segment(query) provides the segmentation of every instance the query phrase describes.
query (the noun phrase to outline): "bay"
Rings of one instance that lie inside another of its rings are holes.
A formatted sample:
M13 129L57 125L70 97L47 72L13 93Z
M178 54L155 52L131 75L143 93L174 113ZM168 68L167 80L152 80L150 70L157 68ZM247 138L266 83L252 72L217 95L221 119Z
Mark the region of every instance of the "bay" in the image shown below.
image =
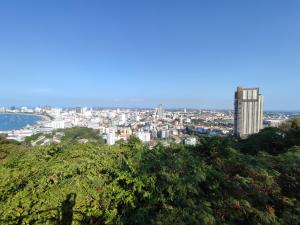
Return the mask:
M42 117L37 115L23 114L19 114L7 113L9 114L4 113L0 113L0 131L7 131L20 129L26 127L27 125L31 125L43 119L42 118Z

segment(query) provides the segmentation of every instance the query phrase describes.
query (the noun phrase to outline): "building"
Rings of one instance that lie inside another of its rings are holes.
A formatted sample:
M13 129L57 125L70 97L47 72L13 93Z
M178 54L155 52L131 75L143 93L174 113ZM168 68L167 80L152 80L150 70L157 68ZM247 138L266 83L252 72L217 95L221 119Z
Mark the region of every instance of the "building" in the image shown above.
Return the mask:
M83 111L81 107L78 107L75 109L76 113L81 114L83 113Z
M109 132L111 133L107 133L107 144L110 145L114 145L116 140L115 136L115 132Z
M145 143L146 142L150 142L151 140L151 134L148 132L139 132L138 131L137 136L141 141Z
M126 115L124 114L120 114L119 117L119 123L120 125L124 125L125 124L127 119L126 120Z
M263 97L260 93L258 88L246 88L238 87L235 93L235 101L234 124L234 133L241 137L246 137L249 135L257 133L263 128L263 107L264 101Z
M99 122L91 120L92 121L88 121L87 123L87 127L90 128L95 129L99 129L100 127L100 126Z
M164 111L162 107L162 105L161 103L157 109L157 115L161 120L164 116Z
M170 137L170 133L169 130L161 130L159 133L159 137L163 139L168 139Z
M264 122L267 126L272 127L278 127L283 123L284 123L285 120L275 119L267 119L269 120L265 120Z
M65 124L64 120L55 120L51 122L51 127L54 129L64 129L65 128Z
M187 137L184 141L185 144L187 145L196 146L197 144L197 139L194 137Z
M117 133L119 134L119 138L123 140L127 140L132 134L132 131L130 127L121 127L120 129L119 127Z

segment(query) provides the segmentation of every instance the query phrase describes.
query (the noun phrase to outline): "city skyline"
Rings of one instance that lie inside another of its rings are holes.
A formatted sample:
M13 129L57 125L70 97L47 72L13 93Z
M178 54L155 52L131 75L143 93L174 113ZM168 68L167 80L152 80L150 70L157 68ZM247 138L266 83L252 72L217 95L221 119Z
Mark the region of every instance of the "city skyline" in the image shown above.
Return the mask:
M265 110L300 110L298 85L300 81L300 66L298 62L300 49L298 42L300 35L299 23L300 19L299 9L300 3L296 1L281 2L268 0L263 2L253 1L247 3L238 1L212 2L208 3L192 1L188 4L177 1L154 1L148 2L130 1L126 2L118 1L114 3L92 1L88 4L77 1L56 1L44 3L37 1L16 2L10 1L0 3L0 24L3 31L0 37L0 106L29 106L48 105L60 107L74 107L78 106L103 107L156 108L160 103L166 108L234 109L233 93L237 86L260 87L266 100Z
M300 224L300 92L300 0L187 0L108 0L47 0L0 0L0 194L0 224L126 225L187 224L202 225L239 224Z

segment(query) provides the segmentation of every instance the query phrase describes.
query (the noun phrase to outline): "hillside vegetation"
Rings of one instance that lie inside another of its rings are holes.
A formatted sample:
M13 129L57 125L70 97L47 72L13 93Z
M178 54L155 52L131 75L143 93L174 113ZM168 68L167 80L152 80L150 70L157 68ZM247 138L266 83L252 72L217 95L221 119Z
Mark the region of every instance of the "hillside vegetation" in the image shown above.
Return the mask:
M51 224L55 225L96 224L156 224L160 225L207 224L264 224L300 224L300 120L296 119L279 128L268 128L246 140L240 140L233 137L199 137L201 144L195 147L176 144L166 147L161 144L150 150L133 136L128 143L113 147L97 143L80 144L67 141L60 144L43 147L30 147L24 144L19 144L0 138L0 224Z
M74 128L60 129L56 130L49 134L45 134L39 133L26 138L25 143L29 145L45 145L61 143L61 142L74 144L75 143L82 143L91 142L101 144L105 143L101 136L99 136L99 132L100 131L89 128L83 127L72 127Z

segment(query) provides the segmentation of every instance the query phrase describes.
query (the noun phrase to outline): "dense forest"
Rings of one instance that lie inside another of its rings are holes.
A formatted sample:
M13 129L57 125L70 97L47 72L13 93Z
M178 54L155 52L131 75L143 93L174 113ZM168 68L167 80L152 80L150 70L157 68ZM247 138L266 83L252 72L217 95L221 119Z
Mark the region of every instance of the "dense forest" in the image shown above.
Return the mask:
M81 144L70 140L78 138L74 133L68 134L66 140L59 144L42 147L32 147L25 143L18 143L0 138L0 224L23 224L30 225L43 224L64 225L85 224L89 225L104 224L156 224L160 225L203 224L264 224L300 224L300 119L294 119L277 128L267 128L245 140L232 137L211 137L199 136L199 145L191 146L172 144L166 147L160 144L151 149L143 145L136 137L131 137L129 141L115 146L107 146L100 142L92 142Z

